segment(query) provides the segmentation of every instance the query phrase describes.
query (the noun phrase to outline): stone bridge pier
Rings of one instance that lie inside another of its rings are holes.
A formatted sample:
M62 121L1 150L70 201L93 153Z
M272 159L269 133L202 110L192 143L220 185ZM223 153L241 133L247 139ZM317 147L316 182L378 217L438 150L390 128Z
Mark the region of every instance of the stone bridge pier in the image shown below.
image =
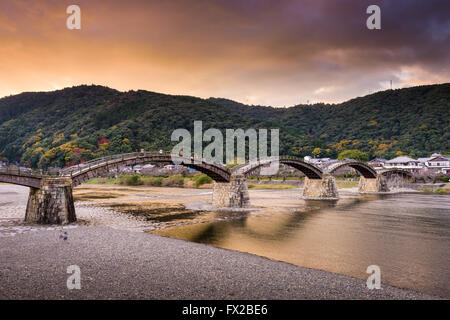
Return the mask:
M213 193L212 202L214 206L221 207L225 207L242 208L249 207L250 204L247 181L244 175L232 175L230 181L231 182L214 182L213 189Z
M382 176L381 174L377 174L377 178L365 178L365 177L361 175L360 178L358 189L360 193L371 193L386 192L390 191L387 185L386 177Z
M322 179L313 179L306 177L305 178L303 192L303 198L307 200L335 200L339 198L338 192L336 184L335 179L332 175L328 174L323 174Z
M76 218L74 204L72 193L72 179L68 178L43 178L39 189L31 187L26 211L25 220L27 222L43 224L65 224L76 221Z

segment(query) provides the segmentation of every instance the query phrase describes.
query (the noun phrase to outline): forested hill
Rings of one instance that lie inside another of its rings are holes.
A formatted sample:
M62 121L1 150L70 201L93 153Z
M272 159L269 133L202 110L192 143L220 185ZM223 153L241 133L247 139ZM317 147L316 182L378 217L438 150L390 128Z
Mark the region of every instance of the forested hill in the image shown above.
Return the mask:
M23 164L35 167L65 166L109 154L135 151L143 148L147 150L170 150L172 143L170 139L173 130L179 128L193 129L193 120L203 120L203 131L211 127L222 129L231 128L280 128L281 153L299 156L311 155L336 157L338 153L348 149L357 149L367 152L370 157L393 157L400 154L415 156L426 156L433 152L449 153L450 84L444 84L385 91L334 105L317 104L296 106L289 108L277 108L248 106L226 99L203 99L187 96L168 95L145 91L122 92L101 86L79 86L51 92L25 93L0 99L0 160L19 161Z
M312 153L311 147L318 147L322 156L330 155L324 149L330 148L339 151L346 149L358 149L368 152L373 157L393 157L401 153L415 157L428 155L433 152L448 154L450 150L450 83L438 85L420 86L402 89L384 91L358 98L339 104L326 104L300 105L288 108L276 108L257 106L247 106L231 100L211 98L210 101L218 103L243 116L259 119L269 119L294 130L298 134L308 136L312 143L307 150Z
M193 132L194 120L202 120L204 130L213 127L218 129L235 128L277 128L281 125L269 121L247 118L230 111L225 107L203 99L187 96L166 95L147 91L136 91L122 92L99 86L79 86L53 92L25 93L0 99L0 157L11 162L18 161L25 165L36 167L63 166L75 164L82 161L111 154L131 152L142 149L149 150L170 150L175 143L171 142L171 133L178 128L185 128ZM289 147L298 143L305 144L306 138L301 137L291 130L280 128L281 153L289 153Z

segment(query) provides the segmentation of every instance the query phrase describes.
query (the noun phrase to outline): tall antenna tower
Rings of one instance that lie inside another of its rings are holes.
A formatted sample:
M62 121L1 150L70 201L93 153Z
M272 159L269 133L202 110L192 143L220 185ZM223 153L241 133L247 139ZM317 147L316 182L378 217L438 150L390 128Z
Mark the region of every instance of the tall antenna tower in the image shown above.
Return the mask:
M392 91L392 80L390 80L390 88Z

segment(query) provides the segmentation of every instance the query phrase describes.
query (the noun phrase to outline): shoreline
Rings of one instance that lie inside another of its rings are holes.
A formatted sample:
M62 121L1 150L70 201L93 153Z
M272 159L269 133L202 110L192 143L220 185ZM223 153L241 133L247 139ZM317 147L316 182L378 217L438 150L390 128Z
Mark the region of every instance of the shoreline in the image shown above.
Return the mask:
M3 236L0 229L0 240L3 244L0 250L0 265L4 282L0 284L0 299L178 299L443 299L421 292L382 284L382 290L367 290L365 280L337 273L304 267L246 252L222 248L213 245L197 243L146 232L158 229L156 223L103 206L105 201L77 202L76 207L79 221L70 227L68 244L58 239L61 226L34 226L21 223L26 207L22 205L11 206L7 202L0 209L0 228L7 221L15 221L8 230L22 224L22 229L14 229L15 235ZM80 265L88 282L87 290L78 292L68 291L64 284L68 276L64 268L72 264ZM111 286L116 280L115 267L120 268L121 286ZM161 292L147 289L161 286L160 278L166 281ZM146 275L137 279L127 277L128 273ZM49 274L41 275L44 270L54 270L55 279ZM30 291L29 284L30 280L39 291ZM192 199L192 190L185 192L186 199ZM186 286L193 286L196 290L183 291ZM174 279L168 278L167 269L174 275ZM238 291L243 283L248 290ZM8 207L16 213L5 213ZM255 270L259 272L257 278L253 279ZM134 261L140 261L139 267L134 265ZM114 198L105 202L113 204ZM187 284L185 277L193 281ZM274 279L278 279L281 283L274 283ZM236 262L242 266L236 269ZM219 276L214 268L221 271ZM121 203L126 198L119 198Z

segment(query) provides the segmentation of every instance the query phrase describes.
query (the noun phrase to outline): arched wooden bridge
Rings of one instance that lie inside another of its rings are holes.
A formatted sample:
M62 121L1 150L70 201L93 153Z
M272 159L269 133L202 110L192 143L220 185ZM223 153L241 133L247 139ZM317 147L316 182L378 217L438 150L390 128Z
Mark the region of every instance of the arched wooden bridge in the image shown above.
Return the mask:
M250 162L233 168L231 173L237 174L241 174L246 177L257 170L264 166L268 166L273 163L276 162L290 166L302 172L306 176L311 179L322 179L323 171L319 168L298 158L294 157L286 156L282 156L277 158L269 158L262 160Z
M30 187L30 195L27 207L26 220L31 222L48 223L67 223L75 220L75 212L72 195L72 189L87 180L123 166L150 163L157 163L172 164L176 162L210 176L215 181L213 191L213 202L216 206L235 207L249 206L249 199L246 178L252 173L259 169L266 168L272 164L279 163L290 166L300 171L306 176L303 188L303 197L307 199L332 200L338 198L337 188L332 174L341 167L348 166L357 170L361 175L359 189L361 193L387 191L385 180L392 174L402 174L409 176L408 172L401 170L386 170L378 173L366 163L355 161L341 161L324 168L320 168L299 158L283 156L278 158L268 158L264 160L251 162L229 169L220 164L210 163L192 158L187 161L176 161L182 158L172 158L171 153L155 152L140 152L108 156L62 169L58 173L53 175L39 171L14 167L0 168L0 182L15 184Z
M377 177L377 172L369 165L365 163L357 161L349 160L345 160L347 161L340 161L332 164L328 166L323 169L325 173L331 174L331 175L339 169L346 166L350 167L358 171L361 175L365 177L365 178L374 179Z
M63 177L72 179L72 185L75 187L92 178L118 168L124 166L148 163L157 163L174 164L173 159L170 153L152 152L138 152L108 156L96 159L76 165L64 168L57 174L52 175L41 171L29 169L21 169L17 167L7 167L0 168L0 182L9 183L36 188L40 188L41 178L52 178ZM209 176L216 182L229 182L233 173L247 177L258 169L276 162L290 166L298 170L310 179L322 179L324 174L332 174L342 167L347 166L351 167L358 171L364 178L375 179L378 173L387 176L394 173L412 177L412 174L404 170L398 169L383 170L377 173L370 165L356 161L341 161L324 168L320 168L299 158L287 156L282 156L278 158L268 158L263 160L246 163L229 169L222 165L203 161L194 161L194 158L187 162L183 162L182 165L196 170Z
M73 186L76 187L85 181L110 171L112 169L117 169L121 166L128 165L134 165L148 163L160 163L173 164L173 160L171 153L149 152L144 152L140 153L132 153L109 156L97 159L77 165L66 168L61 171L61 175L72 178ZM229 182L231 174L227 168L218 164L210 163L203 161L196 161L193 157L190 160L181 164L187 167L192 168L209 176L214 180L218 182Z

